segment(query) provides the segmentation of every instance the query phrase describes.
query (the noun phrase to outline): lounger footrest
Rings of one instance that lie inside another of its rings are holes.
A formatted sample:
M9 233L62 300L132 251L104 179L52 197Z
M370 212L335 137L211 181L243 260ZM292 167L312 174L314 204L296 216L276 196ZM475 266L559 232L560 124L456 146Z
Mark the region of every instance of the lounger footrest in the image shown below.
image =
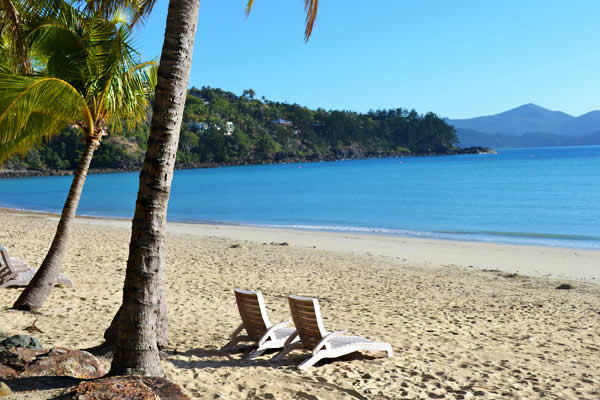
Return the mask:
M360 344L375 344L377 343L359 336L337 336L330 339L327 343L333 348L337 348L351 345Z

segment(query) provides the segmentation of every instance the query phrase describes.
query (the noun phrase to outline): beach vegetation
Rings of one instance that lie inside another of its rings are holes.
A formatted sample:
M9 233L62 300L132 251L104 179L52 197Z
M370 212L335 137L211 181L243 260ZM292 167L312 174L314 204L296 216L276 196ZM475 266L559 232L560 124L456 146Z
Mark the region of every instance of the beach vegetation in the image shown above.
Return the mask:
M434 113L420 114L410 109L377 110L364 113L336 110L312 109L296 104L254 99L248 94L251 89L245 90L241 96L217 88L203 87L188 90L180 132L180 138L175 168L188 168L210 166L256 164L284 162L313 161L411 155L452 154L458 151L456 131ZM102 158L97 154L92 161L91 169L106 169L123 170L140 169L150 126L149 118L132 129L108 130L102 149ZM11 157L3 166L9 169L74 170L83 144L69 139L74 133L67 129L51 141L31 150L26 157ZM231 122L235 128L232 136L223 134L227 122ZM278 123L279 119L290 123Z
M22 24L22 30L27 32L25 39L32 66L32 73L20 73L19 68L11 68L7 58L0 61L0 161L15 153L23 153L64 130L62 140L58 140L59 148L51 151L41 148L37 153L25 158L34 165L43 162L59 168L75 167L74 178L61 215L55 236L46 257L31 282L14 304L14 308L26 310L38 310L49 296L66 252L71 223L74 217L91 160L102 139L108 132L134 128L136 124L145 120L155 84L156 62L141 62L132 44L131 27L120 12L115 12L109 20L83 12L67 3L56 1L47 3L47 8L32 8L26 24ZM109 158L123 156L122 151L113 148Z

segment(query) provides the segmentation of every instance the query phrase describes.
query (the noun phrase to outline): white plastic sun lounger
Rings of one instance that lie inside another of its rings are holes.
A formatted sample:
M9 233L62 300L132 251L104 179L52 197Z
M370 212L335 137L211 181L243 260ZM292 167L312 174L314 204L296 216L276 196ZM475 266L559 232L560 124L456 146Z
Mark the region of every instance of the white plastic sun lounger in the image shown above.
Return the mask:
M247 360L251 360L261 355L268 349L284 347L284 344L295 331L295 328L286 328L292 321L285 321L278 324L272 325L268 317L262 293L239 289L235 289L234 291L240 315L243 322L233 333L230 338L230 342L225 345L221 350L225 351L230 349L240 342L248 341L256 343L257 348L246 357ZM239 335L244 328L247 334L245 335Z
M282 351L273 358L274 362L281 359L291 351L295 349L303 349L312 351L312 356L297 366L301 370L305 370L324 358L335 358L358 351L386 351L389 358L393 357L393 352L390 344L374 342L359 336L350 336L344 335L345 331L327 332L324 327L318 300L313 298L290 295L288 298L293 320L297 330L286 342ZM293 342L297 334L300 338L300 342Z
M0 288L27 286L34 276L37 270L30 267L23 261L8 256L6 249L0 246ZM55 284L71 288L72 284L71 279L60 273Z

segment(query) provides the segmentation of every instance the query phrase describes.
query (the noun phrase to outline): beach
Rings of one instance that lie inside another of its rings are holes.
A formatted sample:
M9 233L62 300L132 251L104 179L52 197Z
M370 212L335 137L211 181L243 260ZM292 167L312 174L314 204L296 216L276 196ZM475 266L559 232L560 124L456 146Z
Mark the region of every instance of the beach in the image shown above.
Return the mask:
M193 398L222 399L427 399L432 398L471 399L517 398L598 399L600 390L600 251L550 247L537 247L354 234L275 229L242 226L169 223L166 258L169 317L169 345L162 363L166 376ZM47 347L87 348L97 345L120 304L130 236L130 220L77 218L62 271L75 283L72 289L56 288L39 315L9 310L21 289L0 289L0 333L18 334L35 321L42 332L33 334ZM360 353L321 363L303 373L294 367L309 354L296 351L282 362L270 363L271 352L254 362L242 361L243 352L223 353L218 351L241 321L233 297L234 287L262 291L271 320L275 323L290 319L286 296L292 294L319 297L326 328L330 331L344 329L373 340L391 343L395 358L386 358L384 353ZM38 267L52 240L58 219L56 215L5 210L0 210L0 242L12 255ZM63 393L62 387L16 392L14 399L47 399ZM574 286L569 290L555 289L563 283Z

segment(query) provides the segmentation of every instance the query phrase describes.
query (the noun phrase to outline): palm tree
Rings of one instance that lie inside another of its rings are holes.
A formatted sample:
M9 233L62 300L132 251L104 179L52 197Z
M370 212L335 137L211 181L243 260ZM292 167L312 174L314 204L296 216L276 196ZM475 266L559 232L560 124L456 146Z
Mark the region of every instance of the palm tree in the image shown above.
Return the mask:
M116 326L117 336L110 374L132 374L150 376L163 376L157 344L158 336L165 333L159 331L159 326L166 327L165 263L164 259L166 216L183 112L187 90L200 0L170 0L167 18L165 36L157 79L156 96L147 151L140 176L139 189L133 221L129 255L123 293L123 303L111 326ZM307 13L305 39L310 37L317 12L318 0L304 0ZM251 10L253 0L249 0L246 12Z
M6 40L2 43L4 55L14 72L24 74L33 74L33 69L30 58L30 50L27 44L27 27L35 20L42 16L54 15L58 12L78 5L83 14L89 17L93 16L110 20L117 12L127 14L130 27L147 17L157 0L0 0L0 38L6 35Z
M24 74L31 74L33 71L27 48L25 37L23 30L25 23L23 19L27 17L28 14L24 12L24 4L18 0L0 0L0 37L2 44L1 50L3 59L13 72Z
M36 55L36 65L42 66L28 76L16 74L4 65L0 67L0 85L3 89L0 93L0 161L17 152L25 152L34 145L58 133L68 125L77 127L83 132L84 148L52 243L47 255L32 281L12 307L23 310L38 310L51 293L66 251L70 229L93 154L108 131L120 131L124 125L132 127L146 117L156 77L156 66L154 62L137 62L137 52L132 48L130 26L117 15L110 20L86 16L73 7L63 7L58 13L39 19L35 27L29 27L27 38L30 51Z

